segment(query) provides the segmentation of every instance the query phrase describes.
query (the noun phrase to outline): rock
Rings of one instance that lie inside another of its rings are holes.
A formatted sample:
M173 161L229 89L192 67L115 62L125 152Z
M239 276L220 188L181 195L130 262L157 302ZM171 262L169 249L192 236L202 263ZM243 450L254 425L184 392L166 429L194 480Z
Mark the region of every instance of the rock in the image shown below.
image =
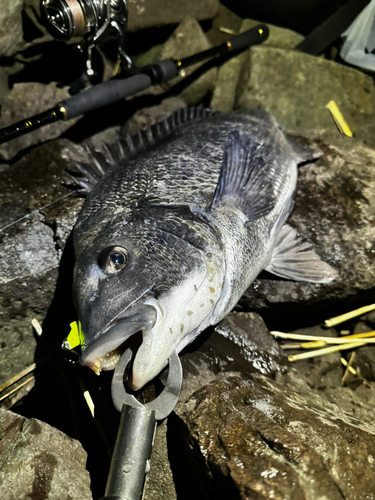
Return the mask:
M14 279L28 276L45 274L51 269L56 267L67 238L82 205L83 200L74 195L74 191L67 189L66 184L71 183L65 169L72 169L73 165L71 159L86 159L86 152L82 146L74 145L65 139L44 144L39 148L31 151L8 169L0 173L1 241L11 253L11 247L16 251L17 257L9 255L1 265L0 276L0 283L6 283ZM38 247L43 254L39 259L35 252ZM57 227L53 227L54 222L59 225L60 234L56 236ZM58 216L62 217L60 221L55 220ZM53 245L53 253L51 245L47 240L51 241ZM43 249L42 240L47 247ZM24 219L12 224L19 218ZM21 239L24 245L21 249ZM20 267L19 262L24 262ZM30 217L22 218L26 215Z
M317 314L313 321L316 323L334 315L328 307L331 300L341 301L353 297L360 291L367 292L367 297L363 297L364 305L371 302L374 279L375 231L373 222L375 215L375 199L373 195L375 188L372 173L375 161L375 152L359 142L338 134L332 135L323 134L312 134L315 138L311 143L315 148L318 144L324 155L315 163L311 163L300 167L294 207L288 222L297 229L298 233L310 242L319 255L338 270L338 278L329 285L316 284L275 279L270 275L265 273L252 284L245 295L247 299L241 304L247 309L260 311L267 316L267 309L272 308L272 313L268 317L272 322L277 314L275 306L279 303L278 317L299 318L303 321ZM273 323L272 329L280 330L281 326ZM310 306L309 311L304 307L308 302ZM346 312L349 306L347 304L342 312Z
M1 366L0 377L0 385L19 373L34 362L37 343L31 324L32 319L36 318L42 323L46 313L51 304L55 292L58 275L57 269L52 269L41 277L25 277L16 279L0 286L0 317L2 322L0 345L0 362Z
M218 14L219 8L219 4L218 0L207 0L203 2L199 0L164 0L160 1L150 0L128 0L127 4L129 11L129 20L128 27L129 31L138 31L147 28L181 23L188 15L199 21L212 19Z
M175 59L177 60L185 58L212 47L202 29L196 20L190 16L186 16L184 20L176 29L164 45L160 45L153 48L135 59L136 65L147 65L159 60L170 59ZM204 97L208 92L213 90L216 79L217 69L213 68L202 75L195 81L187 87L181 89L179 97L186 105L192 105L200 103ZM182 71L182 76L177 77L168 82L163 85L164 89L170 89L179 83L187 76L191 74L203 64L199 63ZM155 90L151 89L152 93Z
M32 218L32 223L24 222L20 222L15 230L13 238L9 238L6 242L2 242L3 259L0 265L1 284L5 284L14 279L25 277L42 275L54 268L58 267L59 259L55 247L53 230L41 220L44 218L38 214ZM18 257L16 266L14 264L16 251ZM32 257L39 256L35 258Z
M247 55L245 51L237 56L232 58L221 66L218 72L217 83L214 90L210 106L215 111L219 111L225 113L229 112L233 110L236 102L236 93L239 77L240 79L241 70L247 59Z
M373 331L373 329L372 327L368 325L366 321L360 321L354 326L353 333L356 335L362 333L367 333Z
M70 183L64 169L73 167L68 157L75 155L76 159L85 159L82 146L76 146L65 140L58 140L43 145L31 151L8 169L0 173L0 220L1 224L0 241L3 257L0 263L0 309L2 328L0 355L1 370L0 384L33 362L36 343L31 326L31 320L35 317L42 321L50 305L55 292L59 264L64 247L83 202L82 198L78 198L73 191L66 188L63 183ZM12 222L34 211L38 212L30 216L12 225ZM39 211L36 210L53 203Z
M201 387L216 379L221 373L238 372L245 376L251 373L261 373L273 378L280 372L284 372L288 363L284 353L269 332L261 317L255 313L230 313L211 331L209 337L205 339L204 343L196 341L183 355L181 359L184 371L184 382L182 396L179 401L184 400Z
M15 84L12 90L1 102L1 126L6 127L51 108L55 106L57 102L61 101L69 97L67 88L57 88L55 82L47 85L35 82ZM13 140L0 146L0 160L7 161L11 159L22 150L36 144L44 142L58 137L76 122L78 118L66 122L60 121L43 127L30 133Z
M344 368L340 361L342 353L338 352L334 352L323 356L301 360L291 363L310 387L321 392L327 388L340 387ZM333 328L327 329L318 326L303 328L295 330L291 333L303 335L330 337L337 337L337 333ZM301 353L301 350L289 350L285 352L289 355ZM286 343L291 343L294 341L286 341Z
M247 372L251 368L255 371L270 376L274 376L278 371L283 369L282 366L287 363L286 357L277 343L270 334L262 319L258 314L252 313L236 313L227 315L215 328L215 332L229 340L237 346L247 365ZM237 369L239 369L238 362L238 354L232 358L237 358Z
M355 369L359 371L361 377L365 380L375 382L375 352L373 344L368 344L355 350L354 359L352 365ZM368 325L367 322L361 321L355 325L353 330L353 334L357 334L371 332L373 331L373 326Z
M160 500L161 498L164 500L176 500L177 498L168 456L168 452L166 436L167 432L167 420L164 420L157 428L151 457L151 466L150 471L147 476L143 499L146 500Z
M365 382L354 388L344 387L338 386L329 388L324 391L324 395L327 399L329 401L337 405L348 414L365 423L372 425L374 424L373 414L373 410L375 403L375 383L371 383Z
M362 142L369 147L375 148L375 114L371 114L353 113L352 119L353 125L353 129L354 137Z
M22 16L21 16L23 5L23 0L13 0L10 2L6 0L1 0L0 5L0 57L6 57L15 54L21 47L23 43L22 20Z
M225 498L291 498L347 500L371 498L375 482L372 470L375 445L373 415L375 384L364 384L354 390L340 386L342 371L338 353L332 358L323 357L290 364L258 315L251 313L234 313L227 316L201 344L182 355L184 374L183 391L173 416L168 421L168 448L178 498L220 499ZM334 331L317 328L298 331L308 335L334 335ZM183 472L178 468L183 456L184 460ZM353 467L353 456L357 456L355 463L364 465ZM194 482L186 479L194 476ZM340 407L331 403L340 402Z
M209 41L199 25L193 18L189 16L182 22L165 44L161 52L160 59L182 59L211 48ZM183 90L179 96L187 105L191 105L200 103L205 95L214 88L217 72L217 68L213 68L206 72L190 85ZM202 65L201 63L184 70L182 75L172 80L166 84L167 89L173 87L184 78L192 73Z
M360 318L362 320L367 324L371 326L372 330L375 326L375 311L371 311L373 312L368 313Z
M32 32L30 37L30 33L25 32L25 35L29 35L27 42L31 42L30 38L33 40L38 38L38 43L40 43L43 37L43 41L49 40L49 41L53 40L52 36L48 33L47 29L43 23L40 14L40 0L24 0L23 5L23 10L25 15L28 19L30 24L28 27ZM25 25L24 29L27 27Z
M232 58L218 68L218 74L210 105L213 110L224 112L228 112L232 110L234 106L236 89L242 66L247 58L244 52ZM242 26L243 20L238 16L221 4L220 7L219 16L214 20L212 29L206 34L213 46L217 46L227 41L235 35L243 31ZM219 31L222 29L229 30L230 34Z
M236 95L238 83L242 72L242 68L248 59L247 51L231 59L220 67L217 81L211 102L211 107L215 110L225 112L233 110L236 102ZM303 40L303 36L290 30L267 24L269 31L269 36L262 45L282 48L287 49L292 49ZM251 19L245 19L242 23L239 31L242 33L255 27L261 23Z
M13 64L5 67L0 67L0 102L2 102L8 94L10 90L9 87L9 77L13 74L18 72L22 70L24 66L21 62L18 61ZM2 117L1 108L0 109L0 121Z
M233 36L239 33L243 19L230 10L221 3L220 2L219 9L219 13L217 17L213 20L211 28L206 34L212 46L217 46L225 42Z
M328 102L333 99L340 109L348 124L352 127L352 117L355 113L368 114L373 114L375 105L375 89L372 79L359 71L325 59L308 55L297 51L291 51L273 47L255 46L249 50L249 58L246 69L247 73L243 78L239 89L237 106L244 108L261 108L274 115L283 127L291 129L323 129L329 131L336 131L336 126L329 112L325 107Z
M89 475L85 468L86 454L79 442L65 435L42 421L34 419L30 420L0 408L0 495L3 500L25 499L26 498L56 500L77 500L92 499Z
M160 105L144 108L137 111L124 125L121 130L122 135L128 134L132 135L137 133L140 130L144 130L152 125L165 119L178 109L185 107L185 103L180 97L172 97L164 100Z
M191 481L185 481L186 497L190 494L203 498L252 498L263 499L303 498L307 500L328 499L332 500L373 498L375 487L374 471L375 463L375 427L352 417L310 390L301 380L291 374L278 376L276 381L272 381L264 376L254 374L248 381L238 376L227 375L196 392L179 412L181 436L188 434L190 438L184 449L190 449L190 461L186 463L186 476L191 477L192 469L196 475L194 483L199 484L203 475L207 486L206 495L199 496L199 492ZM353 457L361 466L353 466Z
M140 54L137 54L132 57L132 59L135 65L139 67L146 66L160 60L160 56L162 48L163 48L163 44L158 44L153 46L148 50L147 51Z

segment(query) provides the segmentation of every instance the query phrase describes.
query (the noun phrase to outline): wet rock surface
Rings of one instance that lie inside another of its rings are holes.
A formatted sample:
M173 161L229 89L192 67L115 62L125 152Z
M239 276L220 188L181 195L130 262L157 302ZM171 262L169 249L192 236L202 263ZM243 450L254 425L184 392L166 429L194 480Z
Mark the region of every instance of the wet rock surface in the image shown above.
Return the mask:
M35 419L30 420L0 408L0 483L1 499L6 500L41 499L81 500L92 499L90 488L90 477L85 467L87 455L78 441L72 439L45 423Z
M256 314L232 313L223 320L200 348L183 356L184 378L183 392L175 411L176 416L169 419L169 447L179 440L179 452L187 456L183 476L175 473L177 498L230 498L351 499L373 498L375 484L372 471L375 446L375 428L372 417L375 385L371 383L358 382L355 388L341 386L343 369L340 365L340 354L336 353L320 358L307 359L291 365L275 340L269 334L260 317ZM334 335L333 331L309 328L297 331L306 335ZM262 361L274 370L264 372ZM171 452L172 470L176 469ZM195 477L194 482L188 481L188 477ZM249 351L251 344L258 346ZM364 464L360 468L353 464Z
M168 447L166 438L167 430L167 419L164 422L157 426L151 461L151 469L148 475L145 486L144 498L150 500L157 500L162 497L165 500L176 500L177 498L172 472L170 466L168 454Z
M271 381L263 376L257 375L247 380L237 376L226 376L222 380L213 382L193 395L180 415L182 425L186 426L195 459L206 465L206 475L212 477L210 498L274 498L339 499L345 498L358 499L374 498L374 484L373 473L375 448L374 427L348 416L337 407L309 390L297 377L283 376ZM357 462L364 465L366 469L353 467L353 456Z

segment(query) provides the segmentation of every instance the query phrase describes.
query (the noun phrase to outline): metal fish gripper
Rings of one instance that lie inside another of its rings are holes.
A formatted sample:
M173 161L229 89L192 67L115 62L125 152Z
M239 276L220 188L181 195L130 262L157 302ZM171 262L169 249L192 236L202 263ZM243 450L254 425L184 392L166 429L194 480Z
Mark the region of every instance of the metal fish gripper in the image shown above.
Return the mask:
M115 408L121 412L121 418L111 463L105 494L101 500L139 500L142 496L146 475L150 469L150 460L155 431L157 422L166 418L173 410L178 401L181 390L183 374L179 357L175 351L169 358L169 372L164 389L156 399L146 404L142 404L131 394L127 392L123 380L125 371L131 360L132 353L129 348L122 356L115 369L112 384L112 398Z

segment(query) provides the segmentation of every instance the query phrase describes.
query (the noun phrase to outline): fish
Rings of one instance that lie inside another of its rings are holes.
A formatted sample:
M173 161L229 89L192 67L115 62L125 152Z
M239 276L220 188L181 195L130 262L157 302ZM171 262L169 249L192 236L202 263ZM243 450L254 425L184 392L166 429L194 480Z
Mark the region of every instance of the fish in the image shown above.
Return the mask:
M261 110L242 110L224 114L213 113L203 108L185 108L135 136L120 137L113 145L104 145L102 153L89 149L90 163L75 163L79 172L72 177L87 197L74 228L73 237L76 259L73 282L74 299L83 334L81 364L90 367L97 373L114 368L126 348L134 352L129 382L133 390L139 390L162 371L173 351L179 353L205 329L220 322L235 306L245 291L263 269L283 278L329 284L336 276L335 269L320 259L308 242L302 240L286 221L292 209L299 164L317 158L317 154L285 134L274 117Z

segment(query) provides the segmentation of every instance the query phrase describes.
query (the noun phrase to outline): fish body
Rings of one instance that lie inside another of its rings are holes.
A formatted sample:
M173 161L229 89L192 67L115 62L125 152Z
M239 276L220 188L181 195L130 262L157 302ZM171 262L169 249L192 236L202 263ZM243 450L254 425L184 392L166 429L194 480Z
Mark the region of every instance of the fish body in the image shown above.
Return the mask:
M192 122L185 118L165 140L133 157L121 159L125 142L115 155L109 151L110 167L106 168L104 155L93 154L96 173L87 167L79 168L86 176L81 183L89 193L74 230L76 261L74 276L75 301L85 338L81 363L92 367L96 371L112 368L121 354L119 347L127 343L135 352L131 382L134 389L139 389L161 371L173 351L179 352L204 329L219 322L235 305L244 292L263 269L285 277L316 282L330 282L334 277L334 271L315 254L306 243L299 243L295 230L286 224L297 180L297 163L304 159L288 140L273 117L261 110L247 110L223 115L216 115ZM141 330L142 334L134 345L135 333ZM151 131L149 135L150 143L154 142ZM128 140L129 150L135 145Z

